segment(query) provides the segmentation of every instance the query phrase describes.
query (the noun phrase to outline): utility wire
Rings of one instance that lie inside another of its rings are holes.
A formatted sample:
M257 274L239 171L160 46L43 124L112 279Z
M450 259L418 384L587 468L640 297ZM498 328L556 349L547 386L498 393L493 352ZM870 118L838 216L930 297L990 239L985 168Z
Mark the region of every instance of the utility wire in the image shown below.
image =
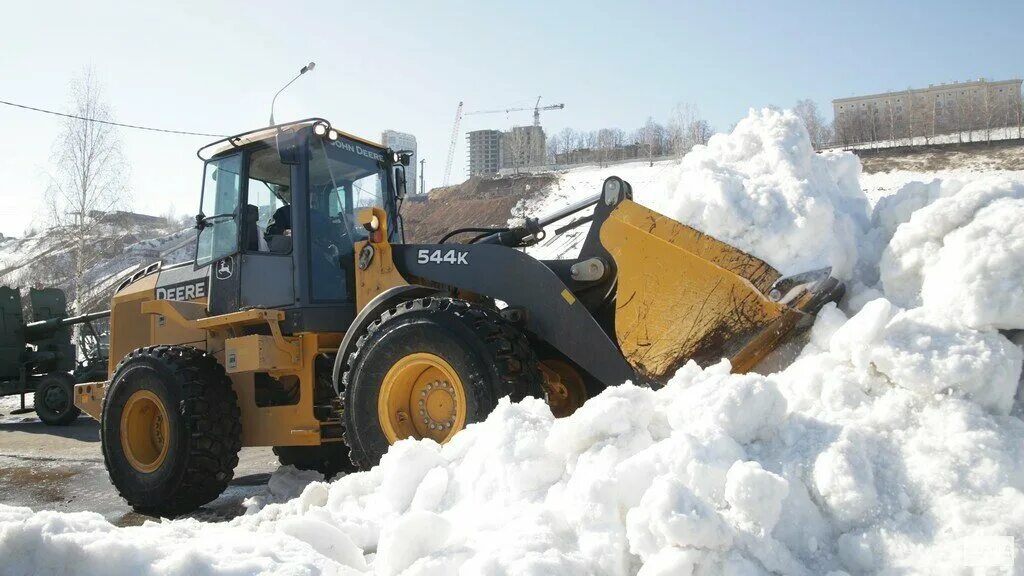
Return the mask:
M174 134L222 138L226 135L185 131L156 128L122 123L78 116L34 107L15 103L7 101L0 100L0 104L23 109L79 120L104 124L121 127L156 132Z

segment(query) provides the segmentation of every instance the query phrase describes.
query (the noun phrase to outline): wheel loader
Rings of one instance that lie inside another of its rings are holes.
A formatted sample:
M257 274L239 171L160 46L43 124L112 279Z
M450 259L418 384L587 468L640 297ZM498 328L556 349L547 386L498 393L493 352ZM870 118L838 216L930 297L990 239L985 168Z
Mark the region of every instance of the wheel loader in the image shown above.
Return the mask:
M557 417L567 415L604 388L627 382L659 387L689 359L706 365L728 357L737 372L749 369L844 289L827 268L787 278L759 259L633 202L629 183L609 177L593 197L549 216L506 227L456 229L434 244L406 244L401 213L409 155L342 132L323 119L315 118L251 131L211 143L197 152L204 165L195 260L171 266L154 263L121 282L112 298L109 379L75 386L75 405L101 422L102 451L111 480L123 498L139 512L167 517L187 513L215 499L230 483L241 446L272 446L281 462L331 475L375 466L392 443L409 437L445 443L466 426L485 419L501 398L544 397ZM579 255L569 260L540 261L522 249L541 240L556 222L569 222L557 231L590 225Z

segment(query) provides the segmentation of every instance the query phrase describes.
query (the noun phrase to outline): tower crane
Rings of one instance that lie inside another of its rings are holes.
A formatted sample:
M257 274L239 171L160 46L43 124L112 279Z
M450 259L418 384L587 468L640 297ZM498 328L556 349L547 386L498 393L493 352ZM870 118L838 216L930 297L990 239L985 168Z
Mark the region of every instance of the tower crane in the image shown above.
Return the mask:
M565 107L564 103L549 105L541 107L539 104L542 96L538 96L537 100L534 107L522 107L502 109L473 111L464 113L467 115L501 113L507 113L521 111L527 111L532 110L534 117L534 126L540 126L540 111L559 110Z
M447 187L449 183L451 171L461 119L463 115L463 103L461 100L458 105L452 132L448 154L444 172L443 182L443 186Z

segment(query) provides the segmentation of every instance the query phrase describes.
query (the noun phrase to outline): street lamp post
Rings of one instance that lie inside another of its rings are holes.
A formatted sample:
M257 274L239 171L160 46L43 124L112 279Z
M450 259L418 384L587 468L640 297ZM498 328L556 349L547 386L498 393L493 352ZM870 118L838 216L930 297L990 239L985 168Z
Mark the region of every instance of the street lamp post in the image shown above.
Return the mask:
M307 72L312 71L315 67L315 62L310 62L301 68L298 74L277 92L272 100L270 117L269 122L272 127L274 124L274 106L276 102L276 98L289 86L299 78L299 77Z

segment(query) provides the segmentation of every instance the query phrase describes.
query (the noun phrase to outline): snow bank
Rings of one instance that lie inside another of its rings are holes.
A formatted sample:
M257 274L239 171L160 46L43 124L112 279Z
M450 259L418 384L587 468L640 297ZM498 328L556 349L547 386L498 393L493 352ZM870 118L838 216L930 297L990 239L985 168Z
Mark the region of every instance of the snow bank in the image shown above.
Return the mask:
M471 426L443 447L429 441L397 443L374 469L326 483L313 481L293 500L272 504L312 478L289 471L278 475L266 500L253 500L251 513L221 525L185 520L118 529L93 514L61 514L0 506L0 570L16 574L45 573L124 574L604 574L679 575L962 574L991 567L996 574L1019 570L1024 544L1024 422L1011 413L1024 359L1021 349L994 328L1021 326L1022 182L972 178L905 184L895 195L878 201L870 220L855 158L844 154L814 155L790 113L754 112L730 135L718 136L678 164L627 167L653 184L633 187L638 199L766 259L786 273L831 264L854 278L851 301L822 310L800 355L774 375L732 375L727 361L704 369L690 362L660 391L624 384L593 398L570 418L555 420L543 401L503 402L485 422ZM579 171L562 179L558 203L589 192L614 168ZM572 243L541 246L539 250L571 250Z
M396 445L375 469L327 483L312 483L298 498L219 525L187 520L116 529L95 514L63 514L0 507L0 553L13 573L64 572L108 574L114 565L126 573L195 574L279 573L472 574L823 574L831 570L869 573L884 567L914 568L922 573L946 572L964 563L959 551L966 537L1024 535L1024 495L1024 422L988 412L968 398L1000 373L981 372L944 395L919 384L958 374L940 354L919 359L910 372L864 361L864 351L880 348L901 354L899 311L879 300L848 322L832 307L799 360L786 371L770 376L730 374L727 362L704 370L690 363L659 391L626 385L608 390L567 419L555 420L543 401L503 402L487 421L467 429L449 444L405 441ZM987 351L993 364L1020 368L1020 350L994 343L969 342L974 352ZM953 330L941 334L954 342L961 337Z
M921 208L908 215L902 214L894 221L899 222L882 256L880 267L882 285L887 295L895 302L904 306L922 305L938 310L967 325L978 328L1024 329L1024 233L1024 182L1001 178L981 178L965 184L955 183L928 187L927 192L916 190L901 191L890 203L899 206L922 204ZM891 213L881 202L876 210Z

